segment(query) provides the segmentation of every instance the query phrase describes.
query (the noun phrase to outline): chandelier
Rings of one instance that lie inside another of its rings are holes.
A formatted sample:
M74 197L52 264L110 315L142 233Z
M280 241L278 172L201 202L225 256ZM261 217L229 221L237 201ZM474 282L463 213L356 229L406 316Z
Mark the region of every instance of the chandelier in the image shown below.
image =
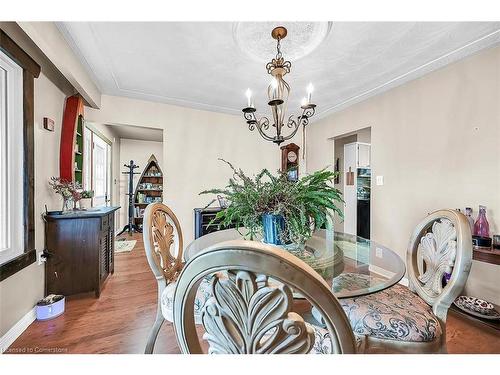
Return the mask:
M287 36L287 28L280 26L272 30L271 35L277 42L277 55L266 66L267 71L272 77L267 90L268 100L272 116L272 124L268 117L263 116L258 119L256 115L256 109L253 103L251 89L246 90L247 106L242 110L250 131L257 129L260 135L266 140L279 144L294 137L301 125L305 133L305 126L309 123L309 118L314 115L316 105L311 102L311 97L313 90L312 83L307 86L307 97L303 98L301 102L301 114L297 116L292 115L286 118L287 105L290 93L290 87L283 77L290 72L291 66L291 62L284 59L281 52L281 41ZM285 127L291 129L286 136L283 132Z

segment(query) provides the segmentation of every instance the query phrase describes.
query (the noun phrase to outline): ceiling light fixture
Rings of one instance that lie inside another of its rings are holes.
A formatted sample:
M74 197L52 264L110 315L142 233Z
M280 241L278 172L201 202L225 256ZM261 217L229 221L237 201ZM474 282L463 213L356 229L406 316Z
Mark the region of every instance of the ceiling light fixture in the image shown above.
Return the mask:
M301 125L305 132L305 127L309 122L309 118L314 115L316 105L311 102L313 89L313 85L309 84L307 88L307 97L302 99L301 104L302 113L298 116L291 115L288 119L285 119L290 90L290 86L283 78L291 70L291 62L284 59L282 55L280 43L287 36L287 28L280 26L272 30L271 35L277 42L277 55L266 66L267 71L272 77L267 91L268 99L268 104L271 109L273 123L271 124L269 119L264 116L257 120L256 111L252 98L252 93L250 89L246 90L247 106L242 110L250 131L252 131L256 128L262 137L266 140L279 144L294 137ZM292 130L286 136L282 132L284 126ZM270 125L275 128L272 132L277 134L269 134Z

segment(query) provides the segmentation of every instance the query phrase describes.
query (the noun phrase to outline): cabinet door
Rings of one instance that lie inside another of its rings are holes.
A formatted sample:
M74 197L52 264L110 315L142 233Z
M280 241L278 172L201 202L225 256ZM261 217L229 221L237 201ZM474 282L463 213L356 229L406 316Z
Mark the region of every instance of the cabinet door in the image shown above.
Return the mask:
M366 144L357 144L357 167L360 168L369 168L370 166L370 145Z
M102 282L108 276L109 270L109 237L107 232L104 232L101 236L99 242L99 250L100 254L99 258L100 272L100 281Z

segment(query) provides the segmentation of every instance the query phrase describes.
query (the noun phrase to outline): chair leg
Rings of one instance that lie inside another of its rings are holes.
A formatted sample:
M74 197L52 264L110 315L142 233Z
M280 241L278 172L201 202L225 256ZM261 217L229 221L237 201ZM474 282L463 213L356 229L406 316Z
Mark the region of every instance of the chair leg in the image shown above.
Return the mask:
M165 320L160 312L157 316L154 324L150 332L145 350L145 354L153 354L155 343L160 329L164 321Z

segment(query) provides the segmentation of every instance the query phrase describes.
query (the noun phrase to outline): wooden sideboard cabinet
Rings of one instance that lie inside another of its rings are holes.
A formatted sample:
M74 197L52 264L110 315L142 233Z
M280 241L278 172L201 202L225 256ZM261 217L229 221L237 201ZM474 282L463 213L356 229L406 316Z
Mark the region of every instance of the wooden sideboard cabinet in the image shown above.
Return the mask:
M51 293L60 294L67 296L80 293L95 292L96 297L100 297L100 292L107 277L114 272L114 213L121 207L101 207L103 208L52 215L44 215L45 225L45 254L46 258L45 271L45 291L46 295Z

